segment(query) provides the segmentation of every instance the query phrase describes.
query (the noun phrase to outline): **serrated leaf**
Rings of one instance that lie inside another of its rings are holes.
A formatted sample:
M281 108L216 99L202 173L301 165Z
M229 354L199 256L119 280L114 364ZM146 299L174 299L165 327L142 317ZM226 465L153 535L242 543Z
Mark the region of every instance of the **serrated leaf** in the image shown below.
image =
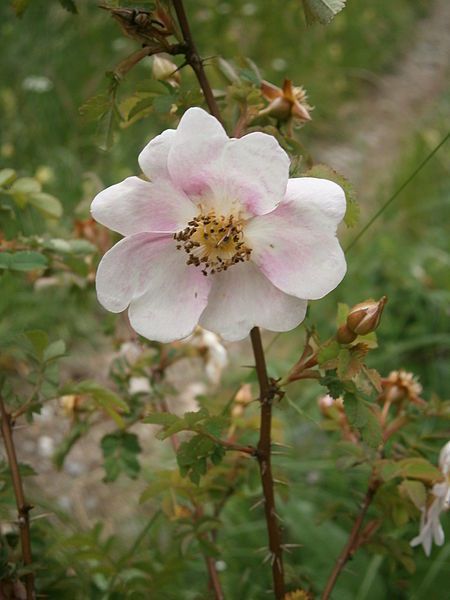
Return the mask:
M153 107L156 113L165 114L169 113L172 107L176 100L174 96L170 95L161 95L154 98L153 103Z
M0 170L0 187L7 187L13 183L17 176L15 170L8 168Z
M145 423L160 425L169 426L181 420L181 418L176 415L169 413L163 412L165 413L152 413L146 416L141 422Z
M336 340L332 340L332 341L325 345L321 347L317 354L318 362L319 366L326 368L334 368L336 365L334 361L338 358L341 348L340 344ZM333 365L333 367L330 366Z
M142 451L136 434L126 432L115 432L115 433L105 435L101 441L101 445L104 457L104 466L106 474L105 481L114 481L122 471L134 480L140 471L140 464L138 458L138 454Z
M344 380L354 378L362 370L364 363L364 359L368 351L368 347L363 344L357 344L349 348L343 348L339 354L337 371L340 378Z
M366 444L372 448L377 449L383 441L382 431L380 423L376 416L369 407L366 406L366 421L365 425L361 429L361 433L363 440Z
M350 425L358 429L360 429L366 425L368 421L368 411L369 409L365 406L364 401L353 394L345 393L344 396L344 410Z
M317 22L323 24L329 24L333 19L345 6L347 0L303 0L303 4L306 18L308 25Z
M100 120L110 109L111 105L111 97L107 94L103 93L92 97L87 100L79 109L79 113L85 122Z
M63 213L63 208L61 202L55 197L51 195L46 193L40 192L41 193L31 194L28 200L29 204L35 207L43 216L48 218L57 219L61 217Z
M303 175L331 180L341 186L345 193L346 199L346 212L343 220L347 227L352 228L358 223L360 212L359 206L356 200L354 190L352 184L342 175L327 165L321 164L316 164Z
M335 399L339 398L344 392L344 387L342 382L338 379L336 375L327 375L319 380L319 381L322 386L326 387L330 396Z

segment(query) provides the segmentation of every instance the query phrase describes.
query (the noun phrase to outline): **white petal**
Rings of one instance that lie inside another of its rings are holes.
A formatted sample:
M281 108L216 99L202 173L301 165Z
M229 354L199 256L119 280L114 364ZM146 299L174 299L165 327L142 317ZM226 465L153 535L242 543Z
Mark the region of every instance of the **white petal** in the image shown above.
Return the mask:
M285 194L289 170L289 158L273 136L258 132L249 134L239 139L229 139L218 121L200 109L189 109L181 120L169 153L168 162L170 174L174 182L198 202L223 214L241 209L248 215L264 214L274 209L280 202Z
M274 210L285 196L289 173L289 158L274 137L260 132L255 132L238 139L231 139L226 145L220 161L215 164L215 172L213 176L213 196L224 197L230 199L237 199L246 211L247 215L261 215Z
M197 209L183 192L175 188L169 180L159 179L154 182L147 182L135 177L129 177L123 181L108 188L99 193L94 199L91 206L91 212L94 219L107 227L124 235L130 235L142 232L175 232L185 228L188 221L198 213Z
M174 182L189 195L194 196L202 195L208 188L212 166L220 155L228 139L225 131L218 120L200 108L190 108L183 116L176 131L168 156L168 168Z
M323 297L338 285L346 272L346 264L343 252L336 237L336 229L345 212L345 196L341 187L331 181L312 178L289 179L285 200L272 213L252 219L247 225L245 231L246 244L252 248L252 258L273 284L286 293L300 298L315 299Z
M186 265L186 254L182 251L172 250L160 255L158 261L154 261L149 269L149 284L145 292L139 297L132 300L130 304L129 313L130 324L137 333L151 340L163 342L168 342L181 339L192 333L207 303L211 283L210 278L204 276L198 268Z
M169 174L167 164L169 151L175 136L175 130L169 129L152 139L141 152L138 158L139 164L144 174L150 179L154 181L158 178L169 179Z
M283 293L272 285L258 270L256 266L250 262L234 265L225 272L215 273L207 307L200 319L200 325L219 334L225 339L231 341L236 341L245 338L254 326L260 326L273 331L287 331L293 329L302 322L305 316L307 305L306 301L297 299Z
M103 257L98 267L96 277L96 285L98 300L106 309L112 312L121 312L127 307L132 299L144 293L149 287L153 271L164 255L174 247L174 240L170 237L156 234L140 233L123 239L111 248Z

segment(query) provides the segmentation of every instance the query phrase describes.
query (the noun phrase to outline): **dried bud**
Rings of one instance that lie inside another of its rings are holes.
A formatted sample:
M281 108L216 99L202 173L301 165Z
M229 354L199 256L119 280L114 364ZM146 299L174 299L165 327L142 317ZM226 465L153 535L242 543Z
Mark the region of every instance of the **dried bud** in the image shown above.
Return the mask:
M268 115L273 117L280 121L289 121L293 119L303 122L311 121L311 117L309 112L311 108L307 103L307 94L303 87L294 87L291 80L285 79L282 89L266 81L262 81L261 86L261 91L263 96L270 101L269 105L259 113L262 116Z
M417 405L424 405L425 401L420 396L422 391L422 387L415 376L411 373L403 370L392 371L387 378L382 378L382 384L383 392L379 398L380 403L387 402L390 404L395 403L402 404L405 400Z
M348 314L346 323L349 330L358 335L365 335L375 331L379 324L384 307L387 301L387 299L384 295L379 301L369 300L358 304L353 307Z
M154 55L153 60L152 72L155 79L159 81L167 81L171 86L175 87L179 86L181 79L179 71L177 69L177 65L170 60L160 55Z

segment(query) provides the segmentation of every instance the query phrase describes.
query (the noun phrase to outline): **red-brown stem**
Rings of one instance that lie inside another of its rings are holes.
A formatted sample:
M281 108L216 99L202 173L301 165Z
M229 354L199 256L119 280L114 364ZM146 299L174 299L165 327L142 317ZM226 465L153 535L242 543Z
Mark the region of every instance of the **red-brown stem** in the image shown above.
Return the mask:
M7 412L2 398L0 397L1 429L11 475L14 493L16 501L18 516L18 523L19 527L22 551L22 558L25 566L30 565L32 561L29 513L33 507L26 502L15 448L13 439L11 415ZM24 576L27 600L32 600L34 597L34 573L28 573Z
M183 37L183 40L186 47L185 52L186 62L190 65L194 72L200 85L210 112L215 117L222 123L220 111L207 77L205 73L202 61L199 55L191 33L189 24L182 0L172 0Z
M281 600L285 597L284 574L281 540L281 534L275 508L274 485L271 467L271 431L273 394L268 377L264 353L259 328L255 326L250 333L260 391L260 403L261 411L260 434L257 449L257 458L259 463L264 499L264 505L269 541L269 548L271 555L274 596L277 600Z
M379 484L377 480L372 475L369 481L369 485L359 512L353 525L347 542L337 559L326 585L325 589L320 600L328 600L333 590L339 576L347 562L354 554L358 547L358 540L360 531L365 517L369 507L378 488Z

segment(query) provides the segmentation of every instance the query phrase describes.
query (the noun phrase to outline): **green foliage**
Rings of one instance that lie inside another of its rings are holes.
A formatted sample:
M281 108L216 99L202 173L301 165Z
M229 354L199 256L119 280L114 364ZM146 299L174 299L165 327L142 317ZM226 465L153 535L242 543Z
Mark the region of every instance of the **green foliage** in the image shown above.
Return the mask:
M128 432L117 432L103 437L101 443L104 459L104 466L106 474L105 481L110 482L115 481L122 472L132 479L137 477L141 468L138 458L141 448L138 439L136 435Z

